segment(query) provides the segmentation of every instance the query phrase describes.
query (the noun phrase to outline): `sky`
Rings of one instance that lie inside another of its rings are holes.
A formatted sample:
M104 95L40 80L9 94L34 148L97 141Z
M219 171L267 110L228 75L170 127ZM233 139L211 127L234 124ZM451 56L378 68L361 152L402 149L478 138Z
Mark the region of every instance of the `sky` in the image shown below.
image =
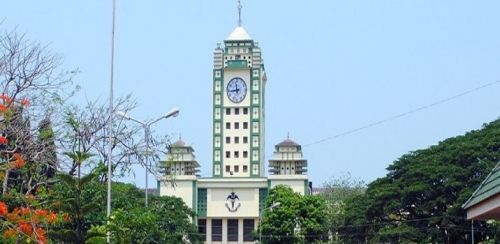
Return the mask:
M386 174L386 167L405 153L433 145L447 138L480 128L483 124L500 118L500 34L498 30L500 1L415 0L341 1L336 0L288 1L242 0L242 23L250 35L261 47L268 79L266 90L266 156L271 156L275 145L288 137L303 145L304 156L308 161L309 178L315 186L346 173L368 182ZM179 1L165 0L131 1L117 0L115 48L115 97L131 93L140 105L129 115L142 120L157 118L174 106L182 110L179 116L155 124L155 133L179 137L194 147L204 177L211 176L212 118L212 73L214 48L227 37L238 24L237 0L189 0ZM69 1L65 0L35 1L22 0L10 1L3 0L0 9L0 30L7 31L15 29L63 58L60 70L80 70L73 82L82 86L82 90L72 102L99 99L105 101L109 94L112 0ZM144 169L135 167L136 175L122 180L144 186ZM419 110L394 119L385 120L413 110ZM472 92L450 99L467 91ZM385 122L364 128L379 121ZM439 102L434 106L418 109Z

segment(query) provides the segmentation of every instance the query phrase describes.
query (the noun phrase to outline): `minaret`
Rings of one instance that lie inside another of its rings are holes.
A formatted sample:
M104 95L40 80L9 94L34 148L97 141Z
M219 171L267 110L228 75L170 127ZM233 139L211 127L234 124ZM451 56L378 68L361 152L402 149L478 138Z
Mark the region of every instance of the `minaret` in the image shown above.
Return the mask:
M219 44L214 52L213 89L213 177L264 177L264 98L266 77L260 49L241 24L241 3L238 7L239 14L238 25L224 41L223 45Z
M292 140L288 138L283 141L275 146L275 151L271 160L269 160L269 175L303 175L307 174L307 160L303 158L301 146Z
M177 177L182 176L196 176L200 170L199 169L200 165L196 160L194 153L194 149L190 146L187 146L184 141L179 138L177 142L173 143L168 151L167 156L167 160L164 164L164 168L166 176L173 176Z

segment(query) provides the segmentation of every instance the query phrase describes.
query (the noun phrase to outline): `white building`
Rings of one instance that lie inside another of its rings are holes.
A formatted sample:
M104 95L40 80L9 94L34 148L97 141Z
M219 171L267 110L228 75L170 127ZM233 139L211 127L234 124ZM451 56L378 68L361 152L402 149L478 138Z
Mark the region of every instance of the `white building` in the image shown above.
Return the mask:
M258 228L259 217L264 206L269 189L279 184L288 185L301 194L308 194L307 162L302 156L301 146L289 139L276 145L273 157L269 162L269 177L265 175L264 133L265 117L265 86L267 80L260 47L240 24L224 41L223 45L219 44L214 52L213 87L213 144L212 177L202 178L197 175L199 165L194 156L193 149L180 140L173 144L167 159L164 178L158 179L158 190L161 195L178 196L197 213L196 222L207 243L255 243L251 232ZM166 182L173 179L174 183Z

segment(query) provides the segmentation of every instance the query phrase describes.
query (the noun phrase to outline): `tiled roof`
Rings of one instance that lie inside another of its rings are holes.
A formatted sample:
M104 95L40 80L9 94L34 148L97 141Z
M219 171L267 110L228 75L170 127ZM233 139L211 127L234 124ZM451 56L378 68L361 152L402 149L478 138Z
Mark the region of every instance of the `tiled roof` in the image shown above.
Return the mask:
M469 199L462 206L465 210L495 195L500 193L500 161L497 164L486 178L475 191Z

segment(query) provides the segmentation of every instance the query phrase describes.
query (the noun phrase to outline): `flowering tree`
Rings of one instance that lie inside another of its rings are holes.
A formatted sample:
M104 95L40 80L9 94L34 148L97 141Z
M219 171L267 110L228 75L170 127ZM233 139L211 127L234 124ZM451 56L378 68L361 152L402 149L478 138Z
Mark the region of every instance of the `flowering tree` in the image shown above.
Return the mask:
M2 231L2 235L0 239L4 243L17 243L21 240L31 241L32 240L38 243L46 243L47 239L46 230L48 226L62 220L61 216L51 211L42 208L37 198L31 194L31 182L25 182L29 186L27 191L24 191L25 195L15 191L25 189L22 184L11 193L8 190L9 174L20 174L27 169L27 163L22 152L26 147L23 143L19 143L18 137L8 134L16 127L11 125L18 122L19 116L16 112L21 111L30 104L26 98L16 101L4 94L0 96L0 117L3 119L1 125L4 132L0 137L0 172L2 172L0 177L3 181L2 199L10 199L13 204L18 206L9 211L9 207L4 201L0 201L0 231ZM16 136L23 135L19 130Z

